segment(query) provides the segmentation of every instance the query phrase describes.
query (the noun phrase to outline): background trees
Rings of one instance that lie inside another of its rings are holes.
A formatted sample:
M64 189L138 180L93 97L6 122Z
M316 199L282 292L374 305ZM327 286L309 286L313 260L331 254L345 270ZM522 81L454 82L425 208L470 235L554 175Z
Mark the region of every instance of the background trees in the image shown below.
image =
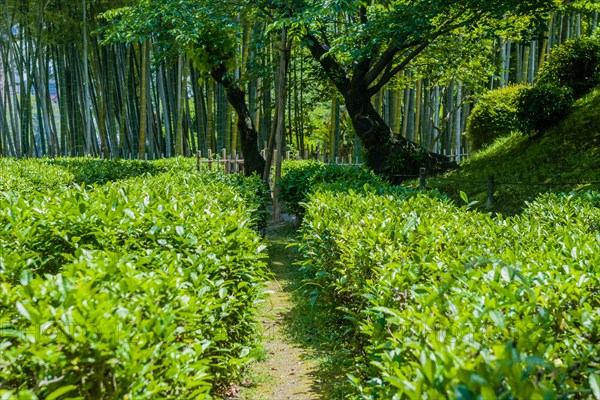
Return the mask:
M450 52L466 49L462 42L469 42L509 27L515 19L546 12L555 4L550 1L473 1L463 2L432 1L424 2L388 1L383 2L375 1L356 2L340 1L327 2L315 1L293 2L285 13L298 20L296 32L342 97L356 133L365 147L367 155L367 164L376 171L382 173L415 173L420 166L441 161L404 138L394 134L371 101L397 74L408 69L411 64L418 62L425 64L442 63L441 68L445 67L440 49ZM458 89L459 103L462 89L459 83Z
M188 8L177 9L179 2L161 2L163 14L178 18L187 13L193 18L168 28L162 36L134 25L139 36L121 37L130 43L104 43L106 20L97 18L101 13L135 4L130 0L86 0L87 14L83 19L83 2L3 0L0 49L0 151L3 156L84 155L155 158L212 150L243 151L246 121L250 121L256 136L249 141L262 148L273 132L278 77L280 30L283 23L289 28L291 40L285 122L285 148L334 157L361 157L361 148L380 148L367 152L368 162L379 171L405 173L419 164L402 146L416 150L404 138L432 152L461 154L470 148L463 134L473 99L486 89L501 87L510 82L531 83L553 47L569 38L590 34L598 27L597 1L559 2L434 2L424 10L421 2L322 2L318 1L262 2L254 9L221 1L218 6L201 1L184 1ZM212 49L228 53L227 63L201 56L211 49L201 47L225 31L230 39ZM243 92L247 118L241 118L228 99L228 81ZM220 65L226 71L215 81L208 65ZM345 79L355 86L342 92L338 86ZM196 13L193 7L210 7L212 13ZM152 9L157 3L144 1L135 5ZM379 134L366 134L374 121ZM166 45L174 32L177 48ZM168 23L154 14L154 23ZM343 75L332 74L333 69L342 69ZM557 6L554 12L545 12L550 5ZM124 21L128 15L112 12ZM141 21L148 27L152 18ZM198 55L190 49L199 45Z

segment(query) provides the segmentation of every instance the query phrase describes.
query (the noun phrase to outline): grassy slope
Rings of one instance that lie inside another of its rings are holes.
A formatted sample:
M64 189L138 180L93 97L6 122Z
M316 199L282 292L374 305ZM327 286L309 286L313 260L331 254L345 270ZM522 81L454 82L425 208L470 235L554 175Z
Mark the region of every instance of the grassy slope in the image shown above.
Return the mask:
M600 182L600 86L577 102L571 114L555 127L537 137L525 136L519 133L498 140L463 163L459 169L437 179L432 177L428 182L428 186L437 187L454 198L459 199L459 192L464 191L470 200L479 200L478 207L485 209L487 186L486 182L489 175L493 175L498 184L496 188L494 211L506 214L516 214L524 205L525 201L532 200L539 193L548 191L561 192L596 190L600 189L599 184L581 185L576 183ZM470 182L453 182L448 179L466 181ZM518 184L504 185L503 181ZM472 183L478 181L483 183Z

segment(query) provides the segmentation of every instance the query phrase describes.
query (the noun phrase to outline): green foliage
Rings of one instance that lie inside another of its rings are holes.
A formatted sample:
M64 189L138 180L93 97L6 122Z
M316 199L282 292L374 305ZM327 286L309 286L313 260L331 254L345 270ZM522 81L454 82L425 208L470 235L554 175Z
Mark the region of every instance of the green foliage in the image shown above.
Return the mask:
M388 1L376 1L362 4L344 0L335 0L327 3L318 1L292 2L298 23L293 26L292 33L301 37L305 31L318 31L319 26L326 33L330 33L331 52L345 64L350 65L386 48L388 44L398 42L409 43L433 36L435 32L448 30L448 26L467 26L468 30L480 33L484 30L489 31L505 28L501 21L507 19L514 24L514 16L523 17L519 25L530 22L526 16L546 12L559 2L545 0L523 1L484 1L450 2L440 0L424 2ZM336 35L333 30L335 15L343 16L339 22L345 28L342 35ZM275 4L271 3L272 8L276 9ZM486 21L479 25L478 21Z
M209 177L211 181L220 182L235 187L246 204L252 205L252 227L262 234L264 234L269 216L268 208L272 201L270 188L265 183L259 175L254 175L247 177L241 174L224 174L220 172L213 172L205 170L203 172L205 179Z
M195 67L202 72L209 72L212 68L224 63L232 63L236 50L236 29L239 21L236 17L243 11L244 5L219 3L207 0L170 0L166 1L146 0L129 6L108 11L101 16L110 22L102 32L106 42L140 42L151 38L162 52L162 57L177 57L183 50L193 62Z
M506 136L518 129L517 112L517 97L522 89L529 87L525 85L513 85L503 88L488 92L479 99L469 116L467 125L466 134L472 146L473 150L478 150L492 143L496 138Z
M87 185L102 184L127 178L141 176L145 174L157 174L159 171L154 165L147 161L141 160L128 160L116 159L104 160L96 158L86 157L78 158L63 158L49 159L42 161L45 164L59 166L72 173L74 177L74 182Z
M373 186L384 187L382 179L367 169L356 167L349 167L322 163L315 161L285 161L282 166L282 176L280 182L280 195L282 200L286 202L286 209L291 212L299 216L303 215L303 203L307 201L310 194L319 188L320 185L327 185L331 190L334 185L336 190L341 191L353 189L360 189L366 184Z
M111 160L104 160L88 157L79 158L31 159L18 160L7 158L0 159L0 190L21 193L30 193L53 190L59 187L71 187L75 185L98 185L143 176L147 177L165 172L176 174L191 173L196 173L197 165L194 157L177 157L152 161L128 160L117 159ZM256 205L254 220L256 229L261 231L265 229L267 218L267 208L270 201L270 194L268 189L258 177L246 178L238 174L232 175L224 174L220 171L209 171L205 165L200 173L203 177L203 181L220 182L236 187L246 203Z
M591 93L576 101L571 112L557 125L551 128L541 137L533 137L516 132L510 136L501 138L463 162L458 169L440 177L430 177L427 181L428 186L437 188L459 202L459 192L464 191L471 200L478 200L480 208L486 205L487 177L493 175L497 183L494 196L494 211L508 216L520 212L527 201L531 201L541 193L548 192L579 192L587 190L600 190L600 119L600 89L595 89Z
M600 221L600 195L572 196L547 195L532 203L523 215L504 220L458 207L447 201L420 195L406 198L371 194L315 193L309 202L301 230L300 245L305 258L303 265L311 277L308 282L320 299L344 312L354 333L347 341L357 343L357 372L352 378L357 390L366 398L565 398L575 393L590 398L598 380L593 378L600 368L600 298L598 292L600 280L595 267L600 263L598 225Z
M0 190L5 191L12 190L30 192L57 188L71 185L75 183L82 185L104 184L110 182L149 174L153 175L170 170L193 170L187 167L194 159L176 158L150 162L138 160L127 160L117 159L105 160L89 157L78 157L72 158L63 157L59 158L25 159L19 160L8 158L0 158Z
M181 172L192 172L197 170L197 162L195 157L183 157L179 156L181 157L164 158L156 160L150 161L153 167L157 169L162 172L176 171ZM200 167L206 167L203 163Z
M31 192L70 185L74 180L73 174L63 168L47 164L38 159L33 159L17 160L10 158L0 158L0 192L14 191L19 192Z
M564 86L572 89L575 99L580 98L600 83L600 40L596 37L582 37L576 39L567 41L561 45L554 48L551 53L549 59L543 66L537 77L537 82L544 84L552 84L558 86Z
M255 317L267 274L261 241L254 229L260 198L248 195L258 187L259 178L248 181L216 174L166 173L152 177L146 176L89 188L76 186L22 196L12 191L0 198L0 307L2 318L0 389L31 391L40 398L52 398L67 393L72 397L112 399L131 398L205 398L229 385L250 360L259 327Z
M527 133L532 132L541 133L548 129L560 121L569 112L574 100L572 89L552 84L545 83L538 85L519 91L517 98L517 117L519 125L523 131Z

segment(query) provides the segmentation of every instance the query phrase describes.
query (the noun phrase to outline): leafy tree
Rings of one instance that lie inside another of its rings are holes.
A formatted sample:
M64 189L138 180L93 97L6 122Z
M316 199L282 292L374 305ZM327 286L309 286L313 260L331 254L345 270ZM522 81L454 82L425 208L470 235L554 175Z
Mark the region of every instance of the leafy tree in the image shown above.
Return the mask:
M600 82L600 40L596 37L591 38L587 37L583 37L574 40L570 40L553 49L549 61L543 66L537 79L538 83L544 84L549 83L559 86L566 86L573 90L575 98L579 98L586 94Z
M396 0L367 0L363 1L341 0L290 0L284 3L272 0L265 0L259 5L279 22L289 24L291 35L295 34L310 51L343 98L354 127L367 152L367 165L377 172L390 175L399 173L414 174L420 166L427 165L434 169L441 169L447 166L443 158L427 152L415 144L394 134L372 105L371 98L390 82L398 73L408 68L436 44L445 39L462 36L463 40L474 41L498 31L506 31L517 18L537 15L541 17L558 3L553 0L472 0L464 1L432 0L428 1Z
M110 28L105 32L107 41L128 42L142 41L152 39L164 49L165 54L172 53L185 52L199 70L210 74L213 79L224 87L229 102L238 116L238 127L246 174L263 173L265 162L258 150L257 141L258 135L247 105L245 95L232 69L236 60L238 16L248 10L245 6L233 3L207 0L140 0L134 5L113 10L103 15L112 23Z

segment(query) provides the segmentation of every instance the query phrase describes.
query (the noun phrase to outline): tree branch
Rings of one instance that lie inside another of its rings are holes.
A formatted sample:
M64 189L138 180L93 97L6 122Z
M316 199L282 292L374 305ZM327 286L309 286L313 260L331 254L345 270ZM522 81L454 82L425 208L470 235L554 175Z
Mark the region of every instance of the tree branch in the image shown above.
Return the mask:
M305 37L308 49L315 60L318 61L323 68L326 74L343 96L348 92L348 88L350 84L350 81L345 70L340 63L336 60L334 56L328 53L328 49L321 45L316 37L308 32Z
M388 64L392 62L394 57L402 48L393 45L393 44L388 47L377 61L369 71L365 75L365 80L368 86L380 75Z
M437 38L454 30L472 23L480 18L483 12L481 12L466 20L452 25L448 24L427 38L407 43L399 47L397 51L390 46L384 53L372 69L368 73L366 78L369 85L381 74L383 74L377 83L368 90L369 96L373 96L399 72L403 70L413 59L430 45ZM414 46L418 46L407 54L402 62L392 68L394 56L400 51Z
M419 54L428 47L431 42L429 41L423 41L419 46L414 49L405 57L403 61L392 68L392 63L387 64L387 67L379 81L373 86L368 89L368 96L371 97L377 93L394 77L397 73L401 71Z
M362 24L366 24L368 21L367 14L367 10L365 6L363 4L360 8L359 15L360 13L359 19L360 17L360 23Z

